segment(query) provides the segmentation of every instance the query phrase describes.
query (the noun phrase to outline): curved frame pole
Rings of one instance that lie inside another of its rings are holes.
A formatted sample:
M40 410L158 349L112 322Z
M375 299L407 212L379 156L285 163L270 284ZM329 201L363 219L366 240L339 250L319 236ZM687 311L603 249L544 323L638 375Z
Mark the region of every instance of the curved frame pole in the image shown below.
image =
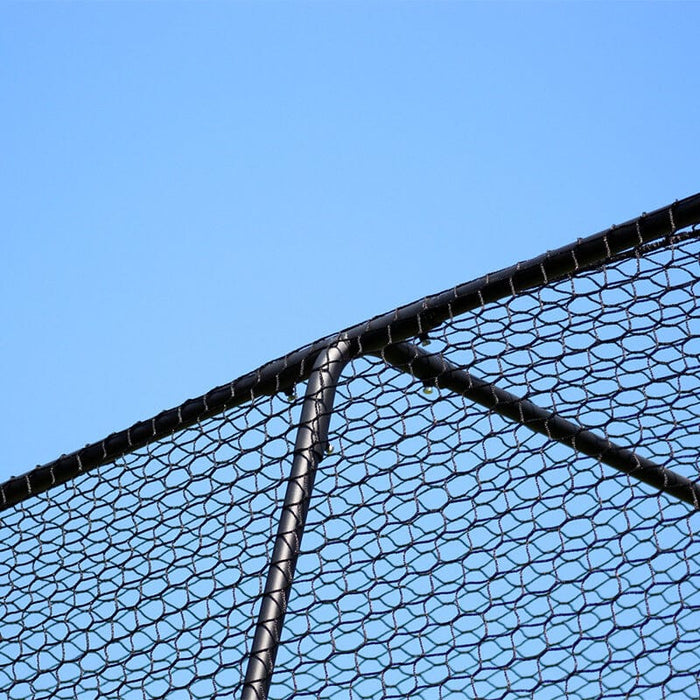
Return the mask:
M241 700L266 700L268 694L304 529L317 467L326 452L329 426L337 382L343 369L351 358L351 347L349 342L342 340L322 351L318 356L308 382L295 444L293 462L257 622L252 649L249 654Z

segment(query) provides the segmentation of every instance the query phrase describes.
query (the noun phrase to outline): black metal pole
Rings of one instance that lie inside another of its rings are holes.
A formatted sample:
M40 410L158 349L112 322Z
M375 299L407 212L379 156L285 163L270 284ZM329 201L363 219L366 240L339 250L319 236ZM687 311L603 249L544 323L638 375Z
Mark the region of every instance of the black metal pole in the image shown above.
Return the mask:
M327 448L328 430L337 381L343 369L351 357L350 344L345 341L340 341L319 354L308 382L296 439L293 462L277 533L243 686L242 700L266 700L269 689L289 598L310 501L316 470Z
M312 360L320 352L344 338L356 343L361 354L378 353L385 346L426 332L455 316L530 288L553 282L637 246L662 239L686 227L700 223L700 193L540 256L417 301L347 329L340 335L327 336L201 396L87 446L0 484L0 511L132 451L197 423L228 408L246 403L258 395L274 395L308 378Z
M398 343L387 347L376 355L397 368L407 372L419 379L450 390L551 439L566 445L577 451L597 459L606 464L700 509L700 485L681 475L572 423L552 412L548 411L525 399L520 398L457 367L440 355L429 353L410 343Z

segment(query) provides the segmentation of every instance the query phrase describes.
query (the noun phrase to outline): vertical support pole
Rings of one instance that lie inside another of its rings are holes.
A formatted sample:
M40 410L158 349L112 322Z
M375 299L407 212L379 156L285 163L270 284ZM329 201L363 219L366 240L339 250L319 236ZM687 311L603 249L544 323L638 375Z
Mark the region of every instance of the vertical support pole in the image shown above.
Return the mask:
M243 686L242 700L266 700L268 694L304 529L317 467L327 448L328 430L338 378L350 358L350 344L344 339L320 352L308 381L296 438L293 462L277 533Z

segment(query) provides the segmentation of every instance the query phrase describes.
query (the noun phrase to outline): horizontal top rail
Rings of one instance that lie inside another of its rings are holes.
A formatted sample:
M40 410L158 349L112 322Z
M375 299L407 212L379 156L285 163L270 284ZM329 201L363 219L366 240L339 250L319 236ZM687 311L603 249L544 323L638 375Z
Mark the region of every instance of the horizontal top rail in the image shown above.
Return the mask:
M0 484L0 511L86 472L234 406L241 405L258 397L289 390L296 384L307 379L319 353L342 337L350 341L352 357L378 351L384 346L424 334L453 317L526 290L550 283L607 261L638 246L666 238L683 229L700 223L700 197L699 193L563 247L409 304L309 344L211 391L123 430Z

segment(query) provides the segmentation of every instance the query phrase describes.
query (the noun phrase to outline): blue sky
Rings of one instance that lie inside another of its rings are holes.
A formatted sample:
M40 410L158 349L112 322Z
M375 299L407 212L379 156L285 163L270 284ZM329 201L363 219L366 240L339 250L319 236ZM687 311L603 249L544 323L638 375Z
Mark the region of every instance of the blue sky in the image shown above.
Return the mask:
M558 246L700 190L700 76L697 40L700 6L692 3L249 3L6 3L0 4L0 222L1 238L0 378L3 394L0 479L7 478L208 390L304 343L407 302Z

